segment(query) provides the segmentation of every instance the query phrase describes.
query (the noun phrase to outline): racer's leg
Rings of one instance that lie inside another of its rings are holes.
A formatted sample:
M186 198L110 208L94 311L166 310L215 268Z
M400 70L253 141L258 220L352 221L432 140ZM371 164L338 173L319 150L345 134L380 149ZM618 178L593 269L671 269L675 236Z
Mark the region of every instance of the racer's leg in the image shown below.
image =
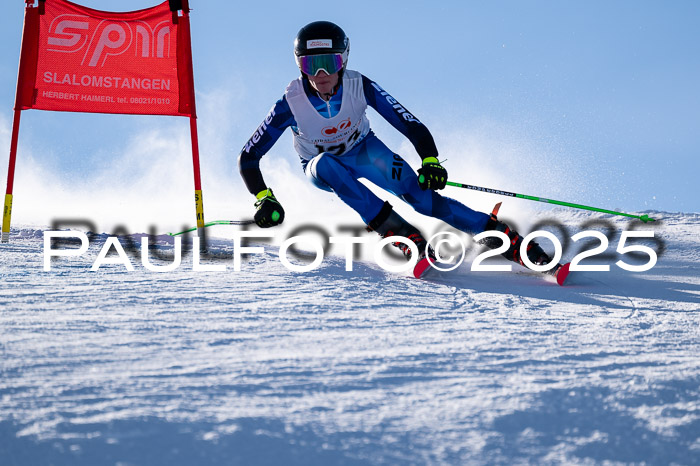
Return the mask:
M306 164L305 171L307 177L313 184L321 189L335 193L341 200L347 204L360 215L366 224L376 217L384 205L384 201L379 198L360 182L352 171L340 161L338 157L329 153L321 153Z
M305 167L306 175L314 185L324 190L334 192L348 205L358 212L367 225L369 231L375 231L383 237L398 236L405 236L414 242L418 248L421 257L428 253L433 258L432 252L427 250L427 242L416 228L404 220L398 213L394 212L390 204L381 200L363 184L359 182L357 174L350 168L344 164L350 158L340 158L330 153L322 153L312 159ZM410 249L403 243L395 241L394 246L400 249L407 258L411 257Z
M347 165L358 177L363 177L380 187L396 195L412 206L419 213L440 219L459 230L474 234L483 232L490 217L487 213L478 212L455 200L430 190L423 191L419 187L415 171L398 155L394 153L375 136L370 134L363 143L356 154L349 154Z

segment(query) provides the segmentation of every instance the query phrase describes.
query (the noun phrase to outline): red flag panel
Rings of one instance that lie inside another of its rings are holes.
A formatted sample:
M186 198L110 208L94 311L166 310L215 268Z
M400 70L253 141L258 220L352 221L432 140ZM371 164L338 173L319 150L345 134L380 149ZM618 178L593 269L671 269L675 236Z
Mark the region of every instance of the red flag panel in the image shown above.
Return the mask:
M191 58L186 17L175 23L167 1L155 7L132 12L119 13L98 11L63 0L46 0L44 13L28 12L25 22L17 101L18 108L101 113L173 115L191 116L193 112L193 93L191 89ZM34 90L29 96L27 90Z

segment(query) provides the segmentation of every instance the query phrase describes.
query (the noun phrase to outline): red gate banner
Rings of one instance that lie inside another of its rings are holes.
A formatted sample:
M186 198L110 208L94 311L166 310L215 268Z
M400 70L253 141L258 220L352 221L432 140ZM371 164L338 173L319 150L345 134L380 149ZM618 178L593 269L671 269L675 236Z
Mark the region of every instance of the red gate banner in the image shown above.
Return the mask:
M171 12L168 1L151 8L125 13L105 12L84 7L65 0L46 0L41 7L28 9L25 23L16 110L35 109L80 112L193 116L193 86L191 80L191 56L189 52L189 23L178 19Z
M204 219L196 117L188 0L167 0L157 6L137 11L118 13L95 10L63 0L37 0L25 0L26 4L10 150L0 243L9 241L15 170L21 111L28 109L101 113L189 116L193 160L196 216L199 234L203 235Z

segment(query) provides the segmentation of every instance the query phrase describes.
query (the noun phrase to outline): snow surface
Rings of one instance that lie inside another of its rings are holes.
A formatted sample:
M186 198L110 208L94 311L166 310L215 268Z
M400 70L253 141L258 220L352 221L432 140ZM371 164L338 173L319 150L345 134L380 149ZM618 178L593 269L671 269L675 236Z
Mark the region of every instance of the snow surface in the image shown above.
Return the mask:
M317 270L305 273L291 272L280 264L275 246L266 246L264 255L253 255L240 272L232 271L232 241L210 238L209 264L228 264L227 272L193 272L189 253L178 270L166 273L149 272L134 258L134 273L117 264L89 270L108 235L97 235L85 256L55 259L50 272L43 272L43 228L27 227L13 229L11 243L0 245L0 465L414 464L623 463L700 464L700 214L650 212L664 221L636 227L655 230L660 258L653 270L637 274L615 267L615 241L603 261L612 264L610 272L579 272L562 288L521 267L511 273L470 272L468 262L458 270L421 280L386 272L371 261L360 261L347 273L341 255L328 256ZM599 216L561 211L557 215L572 233ZM628 220L604 217L620 232L630 226ZM167 251L166 237L160 237L156 248ZM211 235L236 227L212 227Z

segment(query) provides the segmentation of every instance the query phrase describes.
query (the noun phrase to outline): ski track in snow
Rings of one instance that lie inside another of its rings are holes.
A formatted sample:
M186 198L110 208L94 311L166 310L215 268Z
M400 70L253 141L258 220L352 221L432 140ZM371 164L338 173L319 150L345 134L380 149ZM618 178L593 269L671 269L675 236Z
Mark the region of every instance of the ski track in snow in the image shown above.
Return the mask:
M667 247L653 270L636 274L611 266L611 272L572 274L570 286L560 288L529 271L473 273L466 267L422 281L384 271L371 262L355 262L354 272L345 272L342 257L329 256L315 272L293 273L282 266L273 247L245 262L241 271L211 272L192 272L190 254L177 271L152 273L132 259L137 271L127 273L121 265L106 265L96 272L89 270L107 236L101 234L83 257L56 259L51 272L44 272L42 229L24 228L13 231L11 243L0 245L0 456L2 465L49 464L84 465L327 464L603 463L700 464L700 215L663 213L664 222L653 227ZM232 248L228 240L210 240L212 253L230 259ZM594 216L559 212L571 231ZM629 223L610 218L620 231Z

